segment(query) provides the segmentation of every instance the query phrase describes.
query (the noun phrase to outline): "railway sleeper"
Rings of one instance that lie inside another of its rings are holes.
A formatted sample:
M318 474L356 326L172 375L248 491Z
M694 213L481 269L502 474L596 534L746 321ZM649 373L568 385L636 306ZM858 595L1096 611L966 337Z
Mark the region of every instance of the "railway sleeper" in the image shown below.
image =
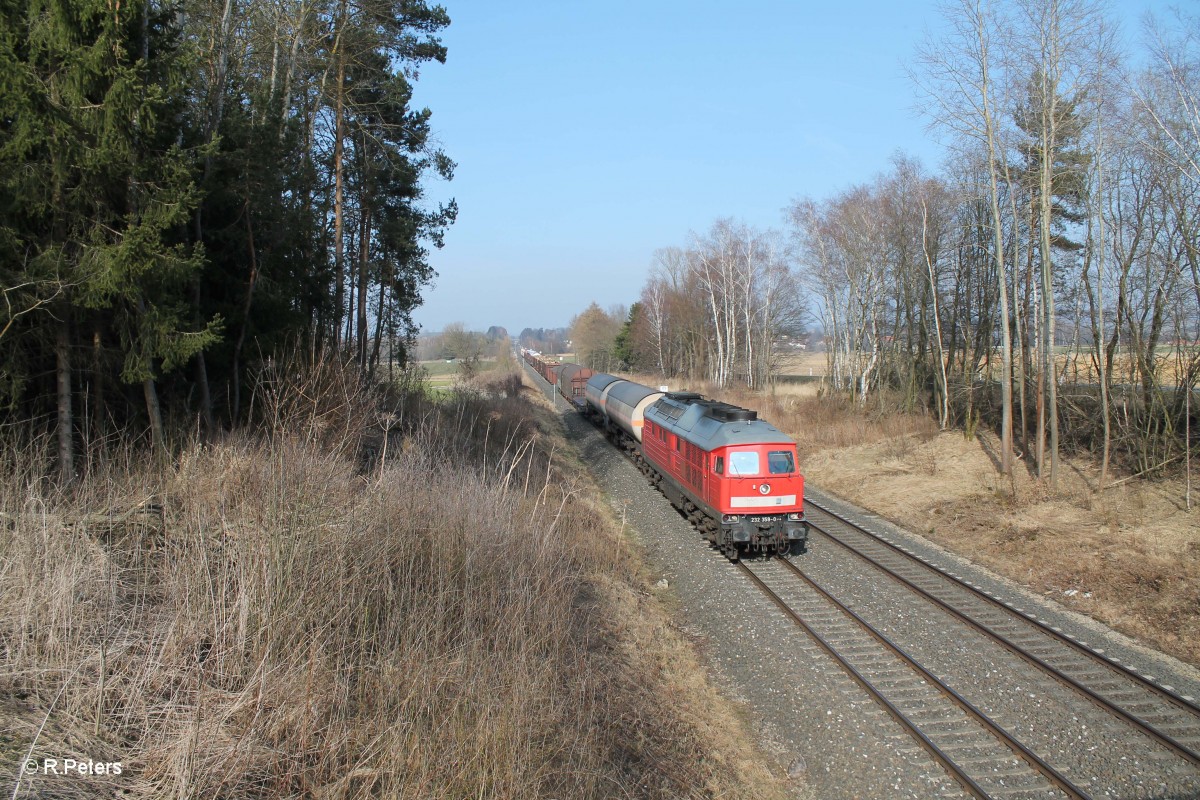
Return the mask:
M911 716L925 734L935 733L939 735L956 736L962 736L967 735L978 729L976 723L961 714L955 716L931 715L926 720L920 721L916 715Z
M927 687L913 686L906 686L902 683L893 681L889 683L882 681L873 681L874 685L881 691L886 691L890 700L896 703L902 703L906 704L935 702L938 698L929 692Z
M954 761L961 766L970 767L996 763L995 739L985 734L979 733L969 741L939 743L939 749L948 755L952 756ZM917 748L916 752L925 753L923 749Z

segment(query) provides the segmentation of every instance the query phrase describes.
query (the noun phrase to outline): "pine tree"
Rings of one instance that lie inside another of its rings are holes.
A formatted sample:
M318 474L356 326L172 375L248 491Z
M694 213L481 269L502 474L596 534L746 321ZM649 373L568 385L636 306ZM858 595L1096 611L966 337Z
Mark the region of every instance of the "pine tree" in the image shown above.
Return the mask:
M1052 485L1057 481L1058 439L1057 382L1054 361L1055 313L1055 275L1063 268L1056 265L1055 255L1077 252L1084 246L1071 237L1070 227L1086 220L1086 189L1090 155L1079 146L1086 124L1079 114L1080 98L1063 96L1056 82L1039 67L1033 71L1027 87L1026 103L1016 110L1015 122L1026 138L1018 148L1023 161L1014 172L1020 176L1030 199L1030 233L1038 232L1037 245L1029 247L1030 256L1039 255L1041 307L1039 336L1041 356L1041 368L1038 391L1039 402L1037 454L1040 475L1047 476L1045 447L1048 427L1050 452L1048 476Z
M97 349L118 346L123 356L118 376L123 382L141 384L154 441L163 439L155 380L216 340L220 320L190 326L186 288L203 263L203 250L185 245L181 233L198 198L191 169L196 157L180 148L182 79L186 72L171 15L143 0L116 5L100 0L8 2L0 7L0 186L6 199L3 246L17 255L17 277L49 313L29 316L13 333L24 340L13 359L44 358L52 339L57 362L57 407L61 469L68 474L72 464L73 376L69 353L79 339L96 343ZM18 400L24 385L7 385L9 403Z

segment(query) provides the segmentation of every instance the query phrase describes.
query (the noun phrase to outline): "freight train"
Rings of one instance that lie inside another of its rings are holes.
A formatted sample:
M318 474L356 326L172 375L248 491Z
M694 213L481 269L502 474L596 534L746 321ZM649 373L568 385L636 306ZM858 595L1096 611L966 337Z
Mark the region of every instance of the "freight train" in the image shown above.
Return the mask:
M806 552L808 528L803 509L804 478L798 469L795 442L752 411L689 392L660 391L619 377L548 359L533 351L523 351L523 360L577 410L595 422L712 544L734 562L744 555L788 555Z

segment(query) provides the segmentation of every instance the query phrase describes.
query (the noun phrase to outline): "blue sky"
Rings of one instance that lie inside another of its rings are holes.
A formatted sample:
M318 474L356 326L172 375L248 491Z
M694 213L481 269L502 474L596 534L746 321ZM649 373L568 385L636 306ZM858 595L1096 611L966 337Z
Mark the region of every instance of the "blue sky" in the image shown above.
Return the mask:
M731 217L762 228L783 226L783 210L796 197L824 198L887 169L891 155L901 149L937 169L942 154L913 110L914 93L904 71L926 29L939 24L934 0L906 2L752 0L738 4L700 0L610 0L604 3L442 0L453 21L442 38L449 51L447 63L424 66L417 84L416 103L430 107L436 139L458 166L453 182L430 185L431 200L457 199L460 217L431 261L439 275L414 317L427 333L459 320L471 329L561 326L594 301L605 307L637 301L656 248L684 244L690 231L704 232L717 218ZM1120 17L1131 30L1146 2L1119 2Z

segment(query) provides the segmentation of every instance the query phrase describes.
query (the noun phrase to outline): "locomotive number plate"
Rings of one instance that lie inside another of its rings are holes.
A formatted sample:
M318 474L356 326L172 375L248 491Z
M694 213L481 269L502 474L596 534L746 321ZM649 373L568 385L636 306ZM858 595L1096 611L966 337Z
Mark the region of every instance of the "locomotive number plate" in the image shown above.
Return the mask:
M756 516L748 516L747 519L751 522L771 522L781 520L783 516L767 515L760 515Z

